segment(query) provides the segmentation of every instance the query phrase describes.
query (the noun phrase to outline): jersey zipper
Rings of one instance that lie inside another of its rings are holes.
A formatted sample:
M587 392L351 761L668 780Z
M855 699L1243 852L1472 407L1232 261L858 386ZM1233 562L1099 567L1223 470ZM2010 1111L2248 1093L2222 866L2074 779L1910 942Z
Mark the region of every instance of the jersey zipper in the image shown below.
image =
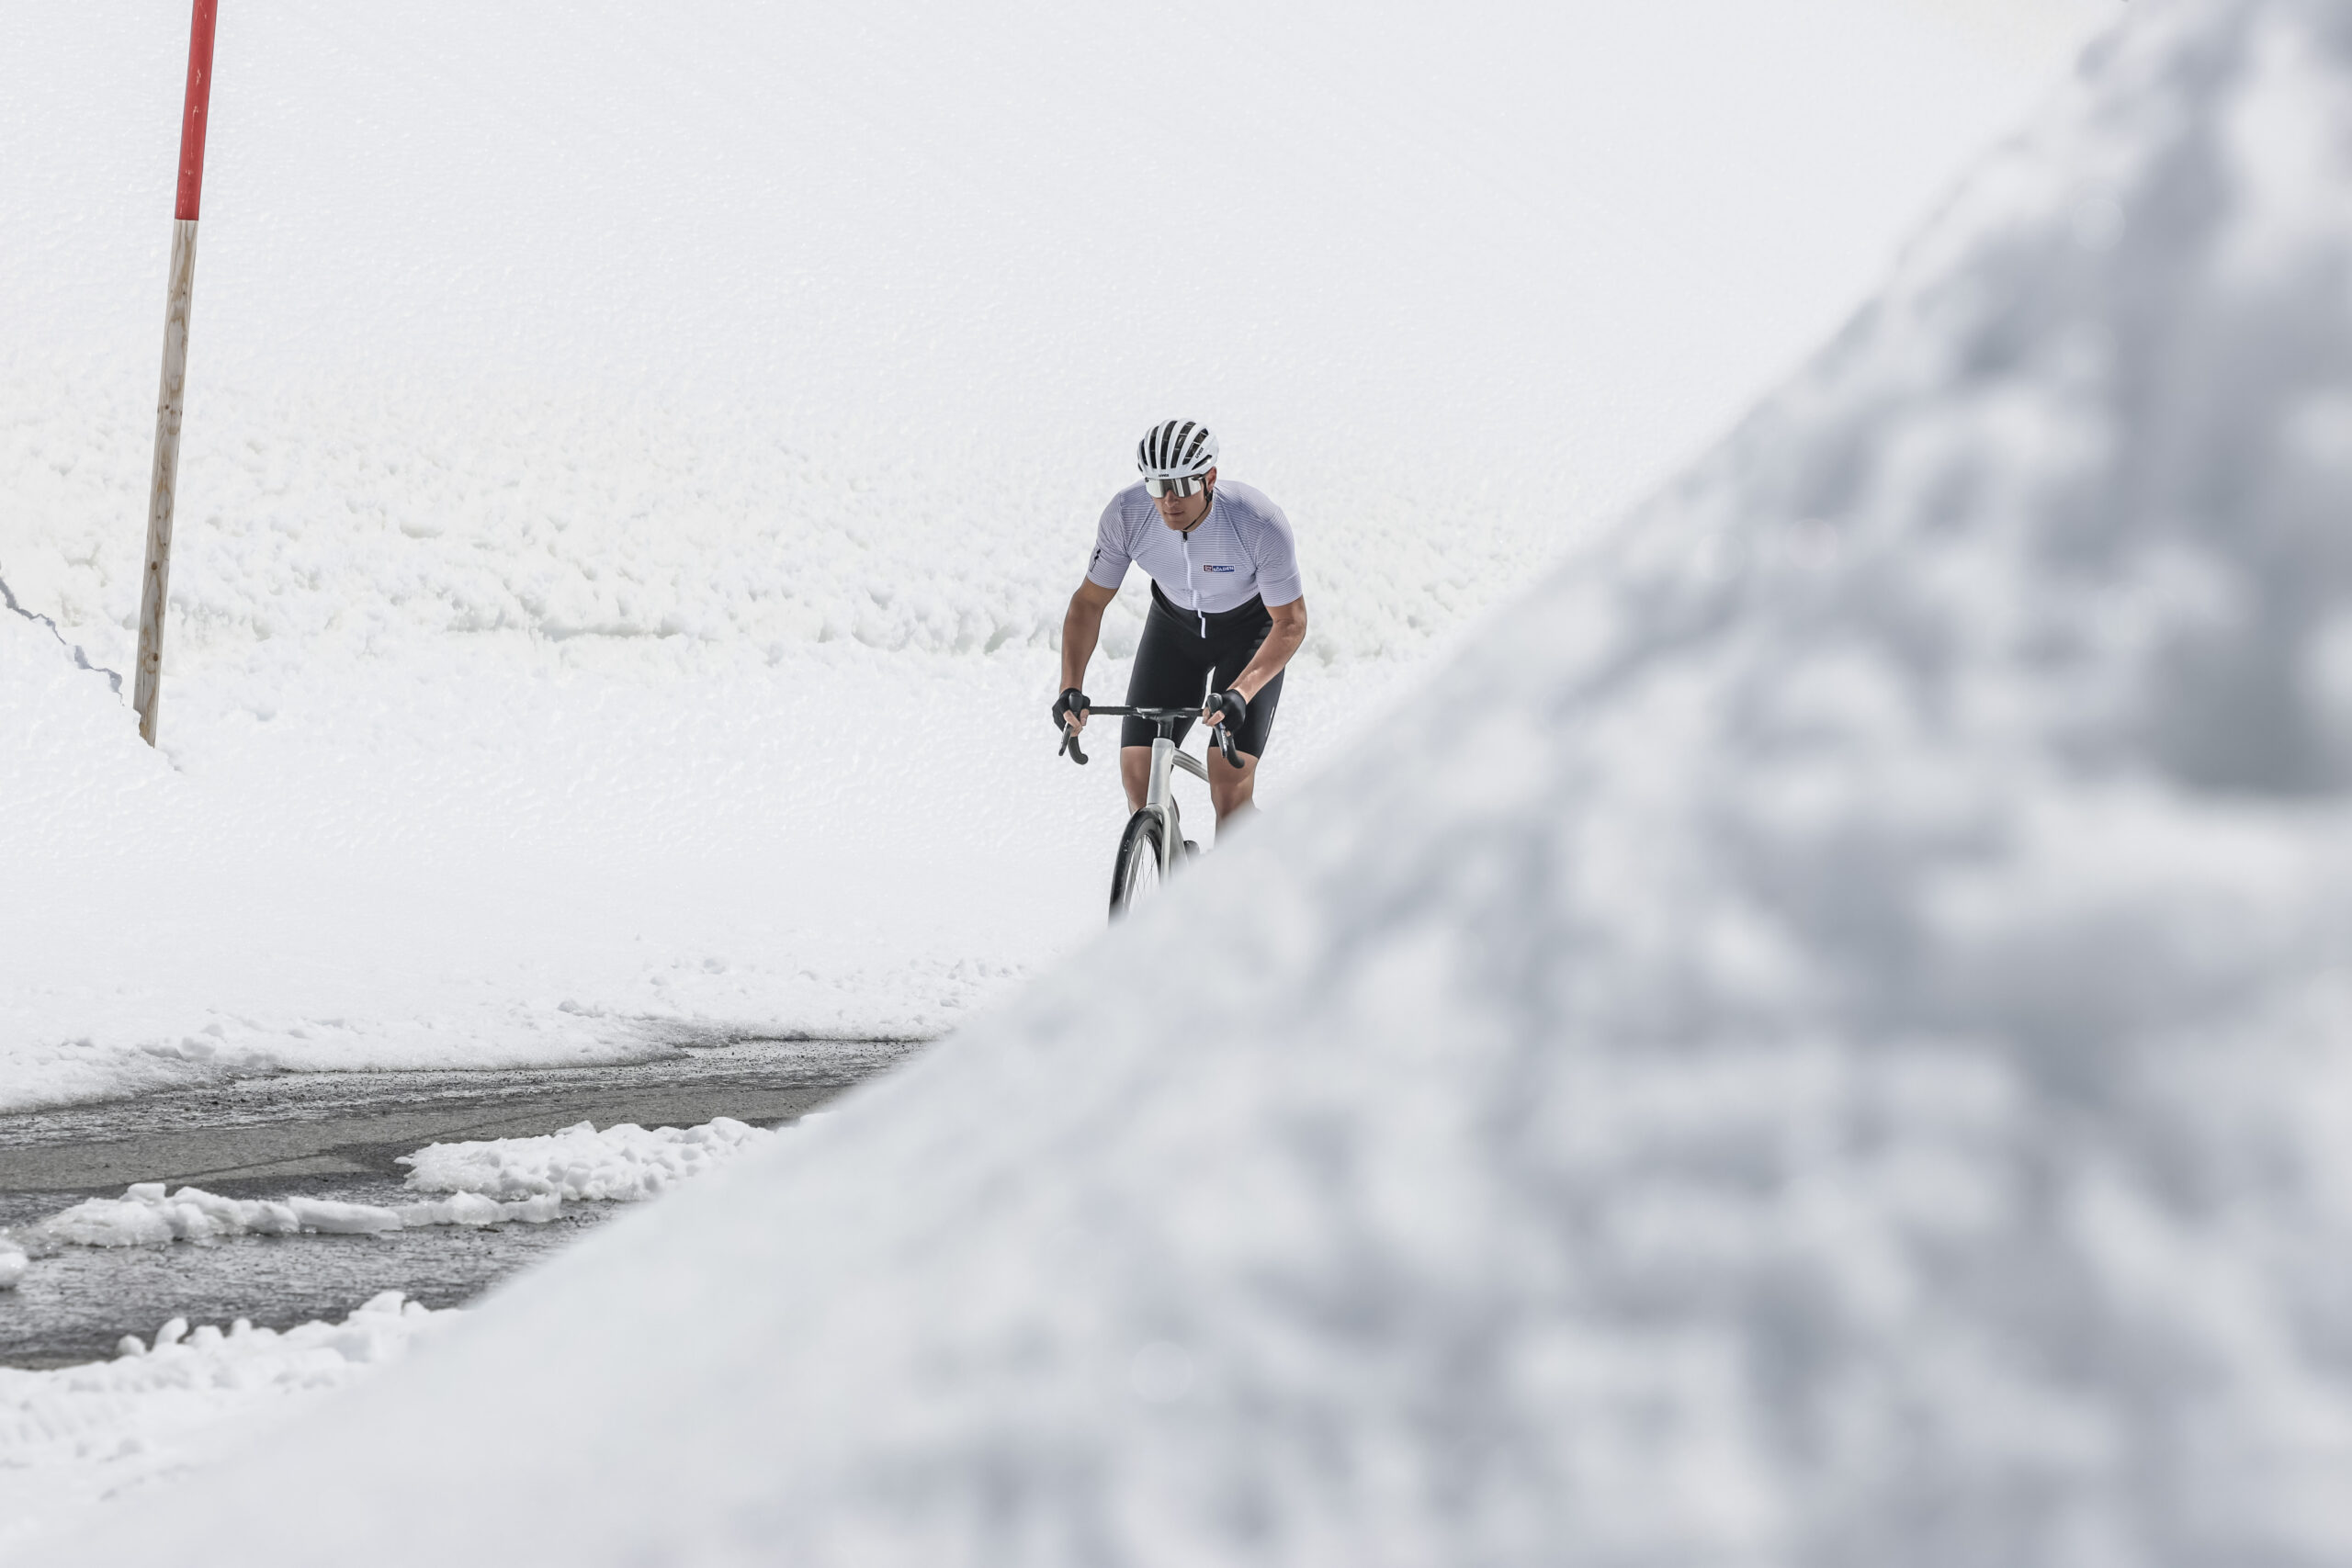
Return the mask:
M1197 576L1193 571L1189 553L1189 546L1192 528L1180 533L1180 546L1185 565L1187 585L1193 607L1200 622L1200 634L1204 641L1207 634L1205 613L1200 608ZM1206 522L1209 514L1208 511L1204 511L1202 519L1193 525L1194 530ZM1210 511L1214 511L1214 501L1212 497Z

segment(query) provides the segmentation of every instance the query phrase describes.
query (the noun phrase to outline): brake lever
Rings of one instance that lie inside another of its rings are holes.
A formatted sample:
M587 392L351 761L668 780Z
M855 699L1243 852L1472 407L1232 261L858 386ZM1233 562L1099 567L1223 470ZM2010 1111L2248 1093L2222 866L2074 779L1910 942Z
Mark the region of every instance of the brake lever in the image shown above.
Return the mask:
M1089 760L1079 745L1079 736L1076 730L1066 726L1062 744L1056 755L1069 754L1078 765L1086 765Z

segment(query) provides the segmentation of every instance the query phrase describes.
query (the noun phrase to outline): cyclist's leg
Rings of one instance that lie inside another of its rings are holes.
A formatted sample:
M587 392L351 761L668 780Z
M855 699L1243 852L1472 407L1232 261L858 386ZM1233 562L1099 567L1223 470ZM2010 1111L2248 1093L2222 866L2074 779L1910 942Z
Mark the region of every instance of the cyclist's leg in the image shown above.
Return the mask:
M1199 708L1205 697L1211 664L1196 635L1190 634L1175 617L1161 611L1155 602L1140 639L1127 688L1126 706ZM1148 794L1151 749L1156 732L1153 723L1130 716L1121 721L1121 772L1131 811L1141 809ZM1192 722L1188 719L1176 727L1175 739L1181 743Z
M1120 753L1121 776L1130 812L1140 810L1148 795L1149 766L1151 749L1148 743L1142 747L1122 746Z
M1238 764L1227 764L1220 749L1212 747L1208 755L1207 767L1212 802L1221 831L1231 818L1255 811L1253 797L1257 758L1237 750Z
M1230 817L1254 810L1254 785L1258 760L1268 743L1283 686L1283 675L1279 672L1249 704L1247 716L1234 736L1238 765L1226 763L1221 750L1212 745L1209 750L1208 768L1211 796L1220 826ZM1246 652L1222 660L1213 673L1216 687L1220 690L1241 673L1263 637L1252 641Z
M1254 811L1254 785L1259 759L1266 745L1281 690L1282 677L1279 673L1249 705L1249 715L1235 735L1238 765L1226 762L1220 748L1210 747L1207 766L1212 801L1221 828L1228 818Z

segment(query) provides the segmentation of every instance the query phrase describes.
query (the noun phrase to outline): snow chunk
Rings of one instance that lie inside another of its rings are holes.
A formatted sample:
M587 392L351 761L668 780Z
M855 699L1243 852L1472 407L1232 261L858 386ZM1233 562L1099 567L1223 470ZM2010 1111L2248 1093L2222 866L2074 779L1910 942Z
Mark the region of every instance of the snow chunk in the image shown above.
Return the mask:
M504 1200L547 1197L563 1201L637 1201L655 1196L673 1183L705 1172L772 1138L773 1134L724 1116L691 1130L668 1127L648 1130L632 1123L616 1124L600 1132L586 1121L545 1136L434 1145L400 1159L413 1168L406 1184L417 1191L474 1193Z
M548 1223L561 1216L565 1201L640 1201L714 1168L774 1137L770 1132L723 1116L698 1127L646 1129L626 1122L600 1132L586 1121L544 1136L429 1145L400 1159L413 1168L406 1184L413 1190L450 1195L390 1207L304 1196L268 1200L235 1199L186 1185L172 1192L164 1182L133 1183L120 1199L89 1199L44 1221L29 1233L40 1247L123 1247L256 1235L377 1235L407 1228ZM0 1290L13 1286L27 1268L23 1249L0 1237Z
M164 1183L132 1184L122 1199L89 1199L41 1223L33 1234L51 1244L99 1247L151 1246L186 1240L201 1241L252 1235L282 1235L303 1234L375 1235L413 1226L548 1223L560 1213L560 1200L537 1200L507 1203L478 1199L385 1207L299 1196L277 1200L238 1200L185 1186L166 1196Z

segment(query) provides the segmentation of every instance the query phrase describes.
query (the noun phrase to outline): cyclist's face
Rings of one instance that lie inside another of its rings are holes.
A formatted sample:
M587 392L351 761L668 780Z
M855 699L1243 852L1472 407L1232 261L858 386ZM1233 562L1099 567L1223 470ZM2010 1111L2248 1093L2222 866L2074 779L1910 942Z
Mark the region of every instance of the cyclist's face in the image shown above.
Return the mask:
M1180 497L1172 492L1155 498L1154 502L1168 528L1181 530L1191 527L1204 516L1211 503L1216 471L1213 467L1204 476L1205 483L1202 490L1191 497Z

